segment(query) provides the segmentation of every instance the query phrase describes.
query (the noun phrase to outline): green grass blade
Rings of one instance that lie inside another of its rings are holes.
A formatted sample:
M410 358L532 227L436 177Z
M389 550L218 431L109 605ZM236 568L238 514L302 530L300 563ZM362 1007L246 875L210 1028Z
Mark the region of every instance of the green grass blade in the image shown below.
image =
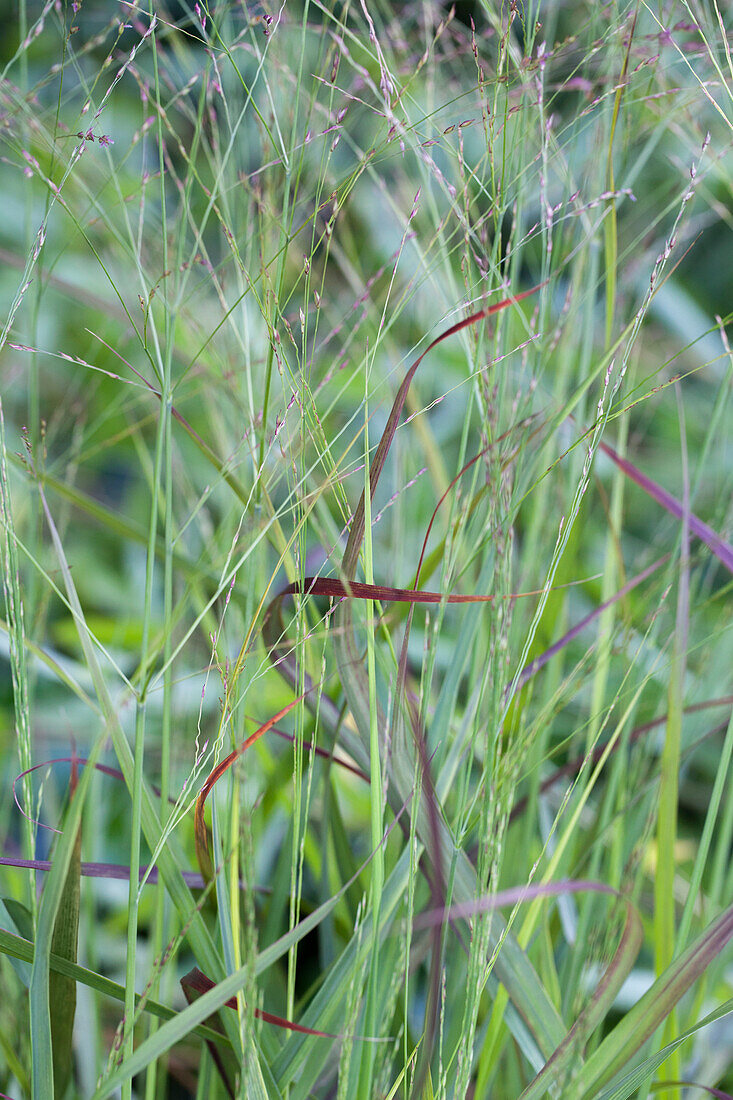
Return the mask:
M73 1072L73 1032L76 1009L76 982L50 969L49 978L50 1023L53 1054L54 1094L59 1097L64 1096ZM51 949L52 953L73 962L77 959L81 871L81 825L76 833L55 921ZM70 792L73 800L76 777L73 771Z
M568 1090L568 1100L589 1100L625 1066L677 1006L681 998L725 948L733 936L733 906L720 915L693 944L658 977L649 989L614 1028L578 1073Z

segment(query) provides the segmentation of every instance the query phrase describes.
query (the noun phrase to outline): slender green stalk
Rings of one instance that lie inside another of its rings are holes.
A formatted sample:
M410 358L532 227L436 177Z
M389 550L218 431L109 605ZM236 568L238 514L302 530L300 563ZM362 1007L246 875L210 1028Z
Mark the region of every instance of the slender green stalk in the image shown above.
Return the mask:
M677 857L679 778L685 676L689 627L689 556L690 552L689 513L690 488L687 467L687 446L684 427L684 414L678 391L678 403L682 440L683 482L683 518L676 623L667 700L668 714L661 764L661 774L657 823L657 864L654 885L655 970L658 976L670 965L677 951L675 888ZM675 1050L659 1070L661 1080L678 1080L681 1074L680 1050ZM664 1043L675 1037L677 1030L677 1015L674 1009L668 1016L664 1030ZM672 1090L662 1090L663 1100L671 1100Z
M382 771L377 704L374 632L373 625L374 605L372 600L366 600L364 610L366 630L368 691L369 695L369 750L371 793L370 804L371 846L375 853L372 869L370 905L373 916L373 936L364 1015L364 1027L366 1035L375 1036L379 1033L380 917L385 877L384 853L382 846L383 824L382 791ZM374 584L370 479L370 461L367 387L364 400L364 551L363 560L366 583ZM374 1064L374 1048L365 1044L362 1055L358 1088L360 1095L372 1095ZM365 388L368 384L369 371L365 375Z

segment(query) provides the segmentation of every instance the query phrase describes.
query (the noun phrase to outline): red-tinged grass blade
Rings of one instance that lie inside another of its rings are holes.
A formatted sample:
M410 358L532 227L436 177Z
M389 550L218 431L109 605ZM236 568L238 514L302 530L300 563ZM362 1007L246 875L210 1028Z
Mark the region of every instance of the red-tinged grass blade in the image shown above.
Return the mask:
M540 589L509 594L501 597L491 595L448 593L420 590L414 588L406 589L353 581L344 582L333 578L308 577L302 582L294 582L286 587L275 599L281 599L288 595L300 593L342 599L352 598L368 600L379 600L383 602L402 602L412 604L422 603L435 604L443 603L454 604L467 604L481 602L493 602L497 599L512 600L539 595L545 590Z
M286 633L282 612L283 602L288 596L298 594L328 597L341 600L355 598L407 604L427 603L467 604L481 602L492 602L496 599L512 600L540 595L543 590L534 590L498 597L491 595L430 592L414 588L404 589L352 581L342 581L332 578L306 577L303 582L292 582L279 591L269 604L263 621L262 634L271 663L291 686L296 686L298 673L291 649L284 641ZM320 699L321 717L334 730L340 725L340 713L328 697L324 695ZM316 752L329 758L367 779L366 773L334 756L326 750L316 748ZM306 698L316 687L306 674Z
M624 1068L664 1021L686 993L724 949L733 937L733 905L720 915L693 944L660 975L648 990L606 1037L580 1070L567 1093L567 1100L591 1100L599 1095L599 1090Z
M430 534L435 520L442 505L458 482L463 476L476 462L490 451L497 444L493 443L488 445L471 458L453 478L439 499L434 509L427 527L422 546L415 575L415 579L412 587L417 590ZM505 432L496 442L500 442L510 432ZM473 498L476 503L477 498Z
M214 870L210 850L209 838L204 816L205 802L214 785L235 761L241 755L301 701L304 696L301 695L283 708L261 726L214 768L203 785L196 800L194 819L195 842L197 857L203 878L207 883L212 880Z
M685 515L682 503L670 493L642 472L633 464L619 455L610 445L600 441L599 445L602 451L632 480L671 514L680 519ZM703 541L729 572L733 573L733 547L693 513L688 513L689 529L702 541Z
M227 1094L234 1100L236 1094L235 1089L239 1069L233 1056L233 1052L223 1048L219 1043L206 1039L207 1046L211 1057L217 1069ZM195 968L191 972L183 977L180 983L189 1006L196 1000L204 990L197 988L197 984L191 980L192 976L202 973ZM224 1029L219 1018L219 1013L214 1013L205 1020L205 1025L224 1035ZM208 987L213 988L213 981Z
M429 538L434 522L443 503L461 478L477 461L494 449L518 428L522 428L530 423L534 416L530 416L518 424L514 425L472 457L453 478L439 499L431 516L423 542L414 581L412 587L417 590L426 552ZM488 487L484 485L475 495L468 508L467 517L472 514ZM502 472L513 461L517 454L516 450L502 462L501 467ZM529 435L530 439L540 432L545 425L541 424Z
M601 1094L594 1093L588 1100L627 1100L638 1093L642 1086L648 1086L650 1092L657 1092L659 1087L665 1087L661 1082L657 1088L649 1081L651 1077L670 1055L710 1026L733 1014L733 999L728 999L701 1019L697 1019L692 1026L677 1034L673 1041L660 1049L638 1061L631 1071L617 1074ZM690 1083L690 1087L704 1087Z
M341 1037L338 1035L302 1026L280 1016L255 1008L255 1016L265 1022L286 1030L312 1036L334 1040ZM197 968L193 968L181 981L190 1004L192 999L189 995L189 991L194 992L200 995L214 988L215 983ZM233 997L225 1002L224 1006L237 1010L237 999Z
M467 604L481 602L493 602L497 597L490 595L430 592L414 588L406 589L329 578L307 577L301 582L292 582L279 591L269 604L263 621L262 634L272 664L293 688L296 684L298 673L292 653L283 640L287 636L282 613L283 602L289 595L302 594L340 599L369 599L389 603ZM335 731L340 723L340 714L328 696L321 696L321 717ZM316 748L316 753L331 759L368 781L368 777L363 770L335 756L327 750ZM513 593L500 598L510 600L541 595L541 589L525 592ZM316 687L306 674L306 698Z
M54 1095L61 1098L65 1095L73 1070L73 1029L76 1006L76 981L51 969L49 976L49 1000L53 1063ZM78 826L55 921L51 947L52 953L72 963L77 961L80 890L81 825ZM77 784L77 767L73 762L69 786L70 796L73 800Z
M493 304L462 319L435 338L413 363L401 383L382 436L370 466L370 497L374 494L400 419L410 385L416 370L429 351L451 335L533 294L546 284L541 283L531 289ZM378 594L379 586L369 586L352 583L347 586L338 582L307 578L302 588L303 592L344 597L358 595L362 597L407 602L476 602L477 597L460 597L431 593L425 601L419 599L416 589L409 590L381 588L382 595ZM269 605L265 614L262 633L272 664L293 687L297 682L297 671L282 643L285 631L282 615L282 606L285 596L301 592L300 584L294 584L277 593ZM365 500L363 492L351 523L349 537L342 564L342 572L347 581L351 581L354 575L359 552L364 535L365 511ZM340 723L340 716L327 698L323 696L322 701L328 712L325 716L335 728ZM325 586L329 584L333 586L330 592Z
M429 352L444 340L458 332L536 293L546 283L542 283L528 290L495 303L464 318L444 331L432 341L410 367L400 386L383 433L370 466L370 496L373 497L402 414L408 391L417 368ZM365 514L365 500L363 492L354 515L342 563L342 572L349 581L354 575L364 534Z
M598 763L608 749L608 742L598 743L589 755L578 756L559 768L540 785L538 793L543 794L563 778L576 775L586 763ZM733 705L733 696L727 696L684 707L683 714L692 713L713 707ZM667 722L666 714L635 728L630 735L628 744L633 744L645 734ZM516 802L510 814L509 821L513 821L524 812L528 799L524 797ZM725 722L717 725L703 735L703 739L714 736L726 730L729 723ZM620 742L615 741L611 751L616 751Z

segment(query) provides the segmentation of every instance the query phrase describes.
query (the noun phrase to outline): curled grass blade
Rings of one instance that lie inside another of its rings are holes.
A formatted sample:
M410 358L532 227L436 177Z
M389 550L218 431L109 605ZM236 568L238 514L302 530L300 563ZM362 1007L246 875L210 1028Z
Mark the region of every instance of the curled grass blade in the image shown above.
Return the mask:
M197 857L203 878L208 882L214 877L209 838L204 816L205 804L209 794L217 782L240 756L280 720L302 701L302 696L288 704L263 724L239 746L227 755L210 773L197 796L194 817L195 840Z
M727 946L733 936L733 906L719 916L655 981L649 989L614 1028L580 1069L568 1090L568 1100L591 1100L599 1095L599 1089L608 1084L625 1066L670 1014L683 996ZM664 1060L663 1056L656 1064L661 1065Z

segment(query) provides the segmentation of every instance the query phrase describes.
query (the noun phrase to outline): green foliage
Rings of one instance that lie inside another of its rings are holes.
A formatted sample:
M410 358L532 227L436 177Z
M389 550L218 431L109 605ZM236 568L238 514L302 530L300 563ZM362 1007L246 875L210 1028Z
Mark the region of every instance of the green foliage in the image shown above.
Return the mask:
M142 6L19 0L0 44L0 314L0 507L7 692L3 693L0 1092L16 1097L201 1095L276 1098L642 1097L679 1095L682 1079L733 1091L730 1044L709 1038L730 1021L731 845L731 514L730 189L732 146L730 31L717 4L459 4L293 0L279 7L208 2ZM62 814L67 769L57 759L80 759L78 789ZM60 829L48 868L44 824Z

